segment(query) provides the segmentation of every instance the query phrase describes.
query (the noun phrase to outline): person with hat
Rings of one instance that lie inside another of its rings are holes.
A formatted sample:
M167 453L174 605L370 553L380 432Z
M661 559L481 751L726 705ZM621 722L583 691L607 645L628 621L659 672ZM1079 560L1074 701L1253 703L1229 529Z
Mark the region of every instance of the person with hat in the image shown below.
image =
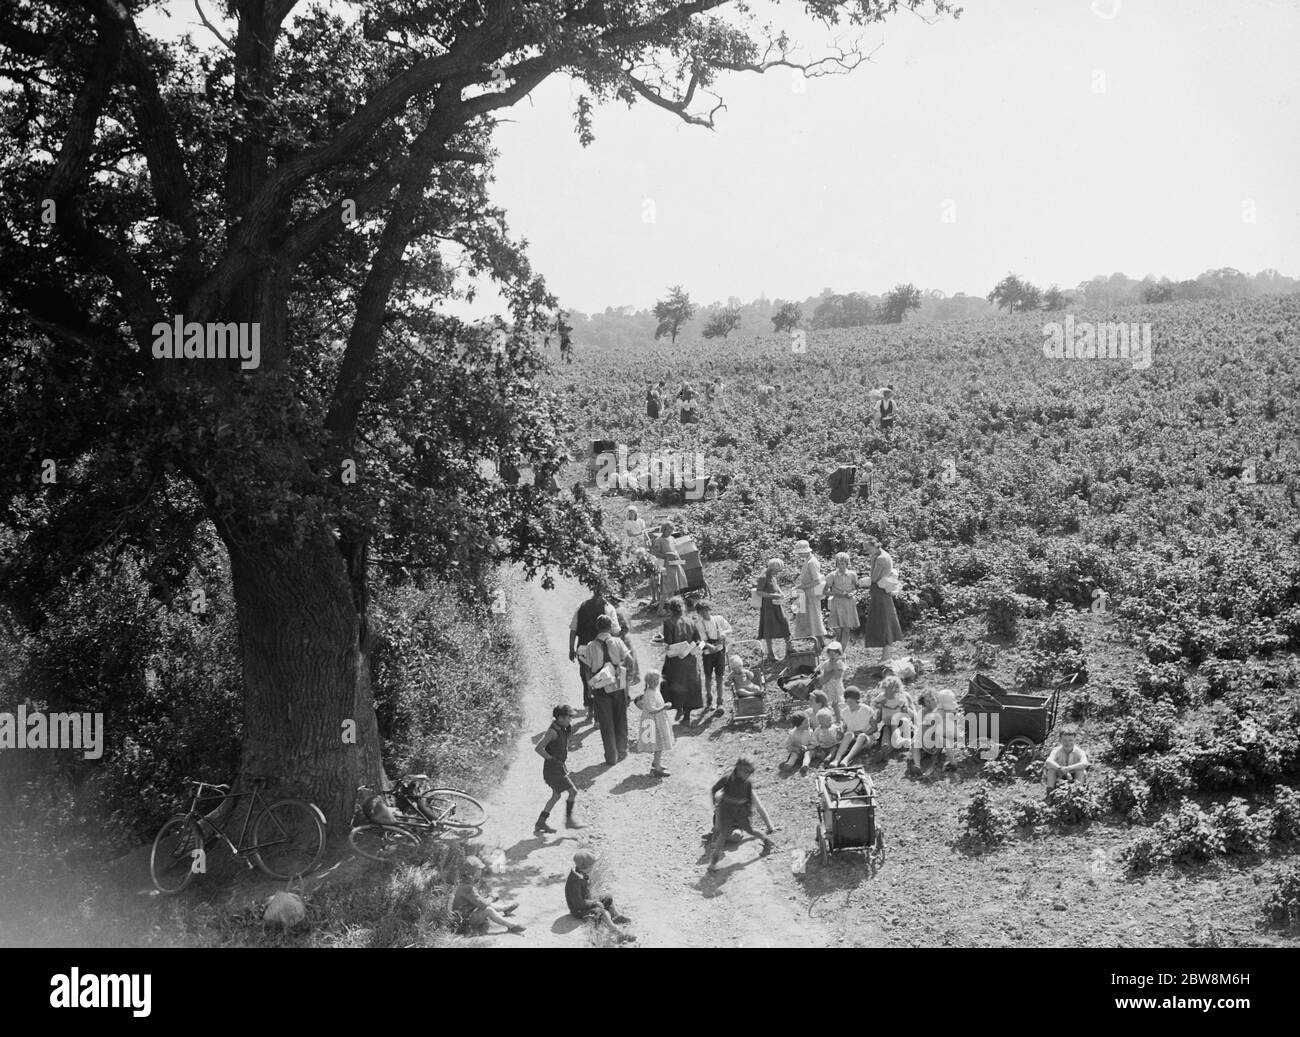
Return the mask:
M659 580L659 615L665 614L669 601L686 588L688 583L684 563L676 548L674 524L670 521L663 521L660 526L660 537L651 545L650 554L661 561L663 567Z
M600 731L606 765L612 766L626 758L628 750L627 715L628 708L627 685L627 661L630 654L624 642L612 635L610 618L604 614L596 619L597 636L583 649L584 658L590 675L589 680L594 711Z
M726 673L728 638L732 631L730 623L722 616L713 614L711 602L703 600L696 604L696 623L703 641L701 656L704 678L705 699L704 708L706 713L713 708L714 685L716 684L717 702L717 716L722 714L723 682Z
M800 540L795 544L794 553L801 567L796 587L800 607L796 609L794 637L814 639L817 653L821 653L827 632L821 611L821 596L826 586L821 574L819 561L815 557L807 540Z
M553 722L540 738L535 750L544 760L543 779L551 791L551 795L536 822L534 831L538 834L555 834L557 830L548 825L550 813L562 795L567 795L565 827L571 829L583 829L587 827L575 817L574 810L578 791L567 766L573 711L568 704L560 704L553 709Z
M569 660L578 662L583 692L583 706L588 720L593 720L591 691L589 685L590 672L586 663L584 649L597 635L596 621L601 616L607 616L611 622L611 632L616 635L620 634L622 628L614 607L606 601L600 581L593 580L589 584L590 596L578 606L571 618L569 629Z

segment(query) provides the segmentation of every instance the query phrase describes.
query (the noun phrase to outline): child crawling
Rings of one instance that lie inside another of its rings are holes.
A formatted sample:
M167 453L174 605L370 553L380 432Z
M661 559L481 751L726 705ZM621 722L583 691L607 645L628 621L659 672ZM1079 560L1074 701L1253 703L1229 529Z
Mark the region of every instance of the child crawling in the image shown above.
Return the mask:
M775 830L765 809L752 785L752 779L755 769L751 761L741 756L737 761L732 771L720 778L712 787L711 798L714 814L714 835L708 871L716 871L721 860L727 838L731 831L739 830L763 840L762 856L768 856L776 847L770 836ZM759 835L753 828L752 811L756 809L764 823L768 835Z

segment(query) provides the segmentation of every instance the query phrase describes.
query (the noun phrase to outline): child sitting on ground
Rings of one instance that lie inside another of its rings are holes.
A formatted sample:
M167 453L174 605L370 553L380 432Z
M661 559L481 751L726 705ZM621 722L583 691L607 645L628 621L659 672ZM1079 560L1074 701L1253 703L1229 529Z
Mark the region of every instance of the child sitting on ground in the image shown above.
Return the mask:
M795 712L789 717L792 729L786 743L787 756L779 768L787 770L799 767L801 774L806 774L811 762L813 741L813 730L810 724L809 715L805 712Z
M815 725L812 730L812 743L810 762L817 765L821 764L837 749L842 733L840 725L836 724L830 709L818 711L815 717Z
M470 856L465 859L461 873L462 881L457 885L453 896L452 912L459 917L460 927L469 930L484 928L490 922L503 926L512 934L522 934L526 927L505 918L517 909L518 903L502 903L493 898L485 898L479 891L477 887L484 871L484 864L478 857Z
M597 900L590 896L590 873L596 861L595 854L587 850L579 850L574 855L574 867L566 879L565 898L571 915L576 918L593 922L599 928L608 928L619 942L627 942L637 939L634 935L624 932L618 928L618 924L626 924L631 921L625 916L616 912L611 895L606 895Z
M880 716L881 744L888 736L890 749L911 748L917 714L917 707L911 695L904 689L902 681L895 675L884 677L877 694L871 704Z
M879 718L875 710L861 703L861 692L855 685L845 689L846 704L843 716L843 736L837 751L828 758L825 765L830 767L847 766L877 737L877 729L880 725Z
M951 690L944 689L937 692L928 692L922 697L927 708L922 720L921 737L914 740L912 758L914 763L919 766L921 752L931 755L942 754L945 760L945 771L957 770L958 750L963 746L963 735L959 729L957 697Z
M1050 752L1044 764L1044 776L1048 794L1052 791L1060 781L1086 781L1090 764L1084 751L1076 745L1079 729L1073 724L1067 724L1060 730L1060 744Z

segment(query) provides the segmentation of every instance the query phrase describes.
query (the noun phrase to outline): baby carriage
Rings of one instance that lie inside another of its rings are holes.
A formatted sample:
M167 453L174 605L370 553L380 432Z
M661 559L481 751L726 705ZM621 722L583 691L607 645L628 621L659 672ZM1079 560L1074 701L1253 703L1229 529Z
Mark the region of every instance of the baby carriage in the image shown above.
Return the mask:
M829 862L830 854L848 850L861 850L872 875L883 865L885 854L882 828L876 823L876 797L871 779L864 767L839 768L819 773L815 776L818 820L816 835L822 866Z

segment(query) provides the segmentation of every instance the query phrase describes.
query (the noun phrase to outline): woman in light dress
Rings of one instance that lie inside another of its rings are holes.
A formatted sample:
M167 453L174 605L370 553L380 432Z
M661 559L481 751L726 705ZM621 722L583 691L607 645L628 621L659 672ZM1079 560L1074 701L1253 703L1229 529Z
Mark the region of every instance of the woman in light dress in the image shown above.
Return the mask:
M870 590L869 610L865 627L865 643L868 648L878 647L882 649L881 663L888 661L893 644L903 637L892 595L880 586L880 582L893 574L893 564L891 556L884 551L876 538L870 536L866 541L866 551L870 566L870 576L858 582L862 586L868 586Z
M799 540L795 546L794 553L801 566L798 580L796 584L797 598L802 597L802 610L796 611L794 637L815 639L817 654L821 653L827 633L821 610L821 598L825 585L820 569L820 564L812 552L807 540Z
M635 554L636 550L646 548L648 544L647 526L644 519L640 518L637 507L632 505L627 508L624 533L627 548L630 554Z
M835 555L836 568L826 579L826 594L829 599L829 624L834 629L836 639L843 646L846 654L852 632L859 628L860 624L855 593L859 583L858 573L849 567L851 560L847 552L840 552Z
M663 562L663 570L660 578L659 597L659 614L665 614L669 601L688 586L684 564L676 549L673 523L665 522L660 525L660 536L652 548L651 553Z

